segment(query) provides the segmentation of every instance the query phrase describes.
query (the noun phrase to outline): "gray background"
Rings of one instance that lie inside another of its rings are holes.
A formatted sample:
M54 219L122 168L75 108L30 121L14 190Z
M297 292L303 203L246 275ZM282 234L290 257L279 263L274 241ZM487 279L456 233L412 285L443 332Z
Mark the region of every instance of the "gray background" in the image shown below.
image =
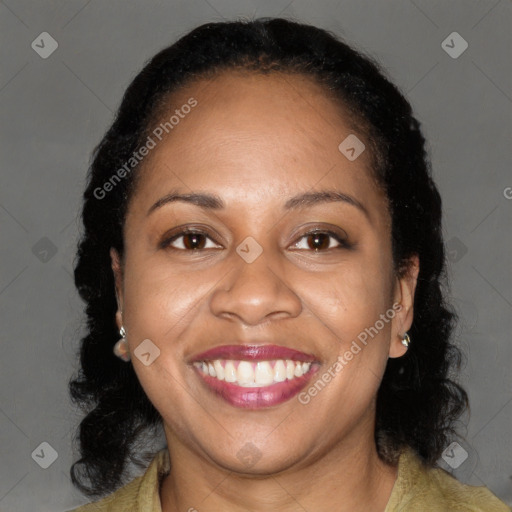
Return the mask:
M509 441L512 423L511 262L512 185L511 164L511 2L507 0L477 1L416 0L384 1L227 0L151 1L53 1L5 0L0 2L0 49L1 55L0 98L2 141L0 201L1 246L0 303L1 320L0 393L0 508L1 512L62 511L88 501L72 488L67 472L75 456L71 449L71 432L81 418L68 401L67 383L77 364L74 356L82 320L82 305L75 292L72 279L72 263L79 225L77 214L91 151L111 122L126 86L150 56L198 24L240 16L287 16L329 29L377 57L410 99L427 135L435 173L445 204L445 234L450 250L451 296L462 318L457 334L468 358L461 378L470 393L472 413L459 444L468 454L468 459L453 473L467 483L486 486L512 505L512 446ZM470 44L467 50L455 60L444 51L440 43L455 30ZM48 32L58 43L58 49L44 60L30 46L42 32ZM43 442L49 443L59 455L51 466L43 470L30 455Z

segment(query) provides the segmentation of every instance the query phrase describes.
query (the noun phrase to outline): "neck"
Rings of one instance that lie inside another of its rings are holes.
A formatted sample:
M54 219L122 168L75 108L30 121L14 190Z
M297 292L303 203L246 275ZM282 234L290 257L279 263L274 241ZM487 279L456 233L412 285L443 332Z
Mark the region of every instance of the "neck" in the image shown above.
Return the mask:
M397 467L387 465L378 458L372 432L371 436L361 439L346 439L306 465L297 464L277 474L261 475L242 475L217 466L192 452L174 438L167 437L172 470L162 483L161 498L163 512L198 511L263 512L279 510L285 512L304 510L351 512L367 511L384 512L397 476Z

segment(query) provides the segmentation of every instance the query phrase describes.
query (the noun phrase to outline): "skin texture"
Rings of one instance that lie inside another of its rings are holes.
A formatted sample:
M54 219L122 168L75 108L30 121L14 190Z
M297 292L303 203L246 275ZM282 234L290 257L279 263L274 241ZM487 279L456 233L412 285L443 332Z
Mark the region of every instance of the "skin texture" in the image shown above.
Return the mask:
M173 96L168 116L193 96L199 103L157 146L143 164L140 179L128 208L124 232L125 250L122 261L113 249L111 253L119 304L117 320L126 330L130 353L148 337L162 351L154 363L146 367L132 354L132 363L143 388L162 417L173 469L160 488L163 512L195 508L200 511L295 511L302 508L312 511L384 511L397 475L396 467L387 466L378 458L374 440L375 400L388 357L400 357L407 349L399 342L412 323L412 307L418 269L418 258L411 259L409 271L400 277L395 274L391 254L391 229L386 197L371 178L369 149L351 163L337 148L350 132L365 140L341 109L313 80L296 75L272 74L267 76L230 71L213 79L188 85ZM235 408L205 389L189 362L194 355L223 344L278 344L313 354L321 364L318 376L324 373L361 333L398 302L403 309L305 406L295 397L277 406L251 411ZM334 190L354 197L367 213L347 202L326 202L286 211L283 204L298 193ZM148 213L152 205L171 192L217 194L225 204L223 209L211 210L183 202L170 202ZM202 250L182 249L191 238L179 237L168 248L158 245L184 225L208 232ZM249 265L237 254L236 247L249 235L264 249L262 255ZM316 252L315 237L305 235L313 228L335 231L350 244L348 248L325 236ZM236 454L248 443L262 457L250 468Z

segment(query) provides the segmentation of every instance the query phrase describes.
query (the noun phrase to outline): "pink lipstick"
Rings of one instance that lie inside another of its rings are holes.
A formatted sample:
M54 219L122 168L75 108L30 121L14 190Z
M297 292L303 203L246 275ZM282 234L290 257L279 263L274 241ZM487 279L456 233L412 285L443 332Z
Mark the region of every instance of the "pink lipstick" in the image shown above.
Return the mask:
M191 361L196 372L204 386L211 392L220 397L233 406L241 408L256 409L274 406L289 400L304 388L318 369L319 365L314 356L290 348L273 345L224 345L206 351L193 357Z

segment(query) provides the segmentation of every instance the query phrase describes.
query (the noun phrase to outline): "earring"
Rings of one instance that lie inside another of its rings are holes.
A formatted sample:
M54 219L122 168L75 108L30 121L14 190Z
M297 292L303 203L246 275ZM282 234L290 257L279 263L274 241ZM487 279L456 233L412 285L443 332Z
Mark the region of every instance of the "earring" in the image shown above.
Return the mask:
M401 342L404 346L408 348L411 342L410 338L408 334L409 333L405 333L401 341Z
M131 357L129 352L126 338L126 334L125 330L122 325L119 332L121 337L116 343L113 348L114 354L121 359L126 362L130 361Z

